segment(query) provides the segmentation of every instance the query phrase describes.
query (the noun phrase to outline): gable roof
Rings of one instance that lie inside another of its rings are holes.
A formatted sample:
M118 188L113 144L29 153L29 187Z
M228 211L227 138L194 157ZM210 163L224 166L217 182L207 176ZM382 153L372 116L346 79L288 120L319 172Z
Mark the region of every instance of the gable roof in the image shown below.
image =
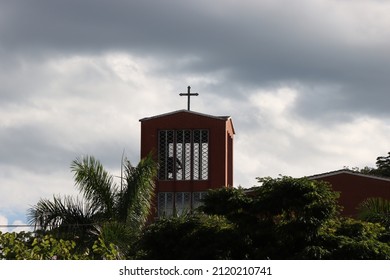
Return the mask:
M226 120L230 119L230 116L215 116L198 112L185 110L183 109L184 110L179 110L166 113L144 118L143 118L138 121L144 121L157 118L163 117L180 113L185 113L197 115L210 118L222 120L226 121Z
M309 176L306 177L309 179L319 179L336 175L343 174L347 174L349 175L363 177L377 180L388 181L390 182L390 178L383 177L374 175L363 174L359 172L354 171L347 169L339 169L341 170L337 170L324 173L317 174Z
M235 134L235 130L234 129L232 120L230 116L215 116L198 112L186 110L182 109L184 110L179 110L166 113L153 116L149 117L146 117L139 120L141 122L159 118L173 115L183 113L191 114L203 117L219 120L224 121L230 121L231 123L232 129L234 134Z

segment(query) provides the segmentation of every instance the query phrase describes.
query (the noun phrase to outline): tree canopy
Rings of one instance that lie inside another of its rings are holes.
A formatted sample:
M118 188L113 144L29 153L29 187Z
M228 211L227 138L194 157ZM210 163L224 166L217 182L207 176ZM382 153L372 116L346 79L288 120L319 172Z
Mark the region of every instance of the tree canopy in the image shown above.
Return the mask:
M55 258L68 259L390 259L390 228L388 222L389 202L376 200L368 201L361 206L365 211L364 221L341 217L338 202L338 193L334 192L328 183L306 178L295 178L284 176L276 178L258 178L258 186L251 189L233 188L224 188L209 190L203 201L203 205L195 211L175 216L161 218L147 225L146 220L150 210L156 172L156 164L149 158L143 159L135 168L126 162L125 172L120 185L114 183L111 175L103 169L100 163L92 158L84 158L75 160L72 165L76 184L81 194L81 198L65 197L54 197L53 200L42 199L31 210L31 221L44 230L33 233L10 233L0 234L0 259L51 259Z
M390 153L389 151L387 156L378 156L376 159L376 168L365 166L367 167L361 168L361 169L357 167L351 169L354 171L360 172L360 173L372 175L386 177L390 177Z
M251 190L224 188L209 191L204 200L204 205L200 208L201 212L193 216L168 218L157 221L147 228L138 245L139 250L144 250L143 258L164 259L282 259L390 259L390 248L387 238L387 231L380 225L340 217L339 212L340 207L337 202L338 194L333 191L328 183L302 178L281 177L276 179L270 178L259 178L259 186Z

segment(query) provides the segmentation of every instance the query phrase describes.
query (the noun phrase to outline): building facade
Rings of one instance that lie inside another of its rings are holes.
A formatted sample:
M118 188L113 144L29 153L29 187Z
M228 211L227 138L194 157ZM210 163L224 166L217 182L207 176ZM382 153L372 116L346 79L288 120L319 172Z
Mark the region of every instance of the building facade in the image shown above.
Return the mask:
M339 170L310 176L307 178L315 180L326 181L332 185L332 189L340 194L339 203L343 208L341 215L349 217L356 217L358 212L358 208L361 203L368 198L375 198L379 197L390 201L390 178L368 175L345 169L342 170Z
M207 190L224 187L229 187L233 185L233 138L235 133L231 118L227 116L213 116L187 110L181 110L141 119L141 159L151 152L159 165L158 174L156 181L155 206L154 216L160 216L171 215L175 212L179 214L185 211L190 211L198 206L202 198Z

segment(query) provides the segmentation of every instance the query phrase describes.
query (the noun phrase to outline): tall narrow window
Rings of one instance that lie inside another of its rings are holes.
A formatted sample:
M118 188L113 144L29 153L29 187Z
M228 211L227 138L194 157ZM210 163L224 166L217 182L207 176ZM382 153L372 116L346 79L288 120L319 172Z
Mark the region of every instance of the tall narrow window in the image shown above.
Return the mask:
M175 195L175 209L177 214L180 215L186 212L186 211L190 211L191 205L191 193L189 192L176 192Z
M193 195L192 202L192 209L196 209L197 208L203 204L202 199L206 196L207 192L195 192L191 194Z
M159 133L159 149L158 153L159 159L159 179L164 180L208 180L208 170L209 140L209 134L208 130L161 130Z
M158 195L158 216L160 217L167 216L171 216L173 213L173 193L171 192L159 192Z

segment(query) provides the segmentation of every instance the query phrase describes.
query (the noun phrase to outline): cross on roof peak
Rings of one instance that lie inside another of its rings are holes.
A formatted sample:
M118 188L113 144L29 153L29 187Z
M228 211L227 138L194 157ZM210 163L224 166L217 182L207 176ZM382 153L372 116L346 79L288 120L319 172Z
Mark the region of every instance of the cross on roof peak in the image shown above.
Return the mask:
M189 86L188 85L188 89L187 93L181 93L178 95L183 96L187 96L187 110L190 111L190 97L193 96L197 96L200 94L196 93L191 93L190 91L191 87Z

